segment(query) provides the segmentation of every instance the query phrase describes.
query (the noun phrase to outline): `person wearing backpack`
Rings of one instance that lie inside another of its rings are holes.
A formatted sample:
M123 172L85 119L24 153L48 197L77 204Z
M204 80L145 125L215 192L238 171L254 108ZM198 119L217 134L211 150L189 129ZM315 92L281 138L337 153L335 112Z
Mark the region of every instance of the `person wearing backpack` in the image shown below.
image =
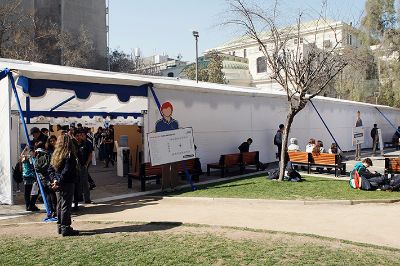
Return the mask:
M379 189L385 186L388 182L387 178L383 177L380 173L376 172L371 172L367 169L371 166L373 166L372 160L370 158L366 158L360 162L356 163L351 173L350 178L350 186L354 188L359 188L363 190L374 190ZM355 180L359 177L360 180Z
M280 161L281 157L282 145L282 136L285 129L285 126L282 124L280 124L278 129L274 137L274 145L276 145L278 150L277 156L276 154L278 160Z
M34 168L31 162L31 161L30 157L34 155L33 151L29 151L29 149L27 145L21 154L20 159L20 160L22 168L22 175L24 186L24 197L26 209L26 211L40 211L40 209L36 206L36 202L38 197L38 193L33 188L36 180Z
M48 204L49 210L50 208L51 217L55 218L56 216L56 212L57 200L56 196L55 191L51 189L51 181L48 173L48 169L50 165L51 156L49 154L46 150L42 148L39 148L35 150L35 167L40 179Z

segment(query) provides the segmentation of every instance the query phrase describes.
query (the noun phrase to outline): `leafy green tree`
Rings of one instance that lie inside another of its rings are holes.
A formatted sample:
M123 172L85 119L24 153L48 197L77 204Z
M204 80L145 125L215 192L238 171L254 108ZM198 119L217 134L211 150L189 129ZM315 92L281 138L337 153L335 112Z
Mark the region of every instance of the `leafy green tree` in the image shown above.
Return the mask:
M110 54L110 71L116 72L133 73L135 70L135 65L134 61L129 57L131 56L125 53L121 50L115 49Z
M205 56L209 58L209 60L210 60L207 68L208 74L208 82L214 83L225 84L226 84L226 81L224 72L222 71L223 67L223 60L219 53L215 51L211 51Z
M196 67L195 62L184 69L184 74L188 79L195 80L196 78ZM199 64L198 75L198 79L199 81L208 82L208 71L206 67L202 67L202 64Z
M377 62L378 76L377 75L378 85L376 91L379 91L378 103L391 106L398 107L400 106L400 96L398 96L400 91L400 38L399 19L400 11L395 9L400 3L394 0L367 0L365 7L365 16L363 17L362 24L367 35L369 36L367 44L375 44L376 48L374 51L375 61Z
M223 67L223 60L220 54L215 51L211 51L199 60L198 80L201 81L222 84L226 84L225 73L222 71ZM184 71L185 76L189 79L194 80L196 79L196 65L194 64L189 65Z

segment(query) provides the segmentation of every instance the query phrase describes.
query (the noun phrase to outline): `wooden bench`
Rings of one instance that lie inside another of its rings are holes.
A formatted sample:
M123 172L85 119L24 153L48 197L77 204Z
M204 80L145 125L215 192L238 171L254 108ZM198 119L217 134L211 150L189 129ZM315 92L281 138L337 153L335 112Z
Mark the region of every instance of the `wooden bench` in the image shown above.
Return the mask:
M335 176L338 176L337 171L339 169L341 169L341 172L344 173L346 172L346 164L340 162L340 156L336 154L329 154L325 153L315 154L305 152L301 152L289 151L289 161L294 165L306 166L309 174L311 173L311 168L312 166L316 167L320 167L335 168Z
M384 171L385 175L390 174L400 174L400 158L385 158L385 169Z
M311 157L310 166L311 169L311 166L320 166L330 168L330 167L335 168L335 177L338 176L337 171L339 169L341 169L341 173L345 173L346 171L346 164L340 162L340 158L339 155L335 154L320 153L318 154L314 153L310 153Z
M225 175L226 170L233 167L238 166L240 167L240 172L242 173L243 172L242 161L242 156L239 152L235 154L229 154L221 155L220 158L219 163L215 163L207 164L207 176L210 176L210 169L220 169L221 173L221 177L224 177Z
M140 167L139 171L134 173L129 173L128 176L128 188L132 188L132 179L136 179L140 180L141 184L141 191L145 191L145 185L147 180L157 180L159 183L162 176L162 166L160 165L156 166L152 166L151 163L142 163Z
M198 159L194 158L196 159L191 159L180 162L177 162L177 171L182 177L184 180L186 177L186 176L184 172L184 167L182 166L186 165L185 166L192 178L192 181L197 182L199 182L199 177L201 173L202 172L195 168L196 166L196 160Z
M397 149L398 151L400 148L400 143L396 143L392 141L386 141L388 142L384 142L384 148L388 147L392 147Z
M242 157L241 164L242 162L242 170L244 171L246 166L248 165L252 165L256 166L256 170L259 171L260 167L259 158L259 151L254 151L252 152L245 152L241 153Z
M296 151L288 151L289 159L293 166L294 165L306 166L307 168L307 172L310 173L310 157L311 157L310 153L306 152Z

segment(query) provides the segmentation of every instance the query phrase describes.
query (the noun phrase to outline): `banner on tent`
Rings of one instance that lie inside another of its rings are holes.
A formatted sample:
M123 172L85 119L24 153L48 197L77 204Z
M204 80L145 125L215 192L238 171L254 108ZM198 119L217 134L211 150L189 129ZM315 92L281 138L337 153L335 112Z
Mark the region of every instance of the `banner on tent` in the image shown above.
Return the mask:
M356 145L364 143L364 128L362 127L353 127L352 134L352 141L353 145Z
M175 130L152 133L148 133L148 141L150 152L151 165L160 165L175 162L186 160L190 159L195 158L195 151L193 137L193 128L184 128Z

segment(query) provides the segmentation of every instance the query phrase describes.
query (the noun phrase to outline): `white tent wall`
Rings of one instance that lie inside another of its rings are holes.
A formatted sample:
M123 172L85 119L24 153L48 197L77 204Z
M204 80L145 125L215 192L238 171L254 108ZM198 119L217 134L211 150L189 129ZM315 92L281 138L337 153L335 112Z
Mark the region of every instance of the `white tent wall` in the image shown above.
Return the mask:
M1 93L0 102L0 147L2 147L0 150L0 204L13 204L12 186L11 163L11 150L6 147L11 147L11 122L10 99L11 87L8 78L4 78L4 79L0 81L0 89Z
M286 117L286 98L281 95L262 95L258 96L238 94L224 94L220 92L212 93L199 92L194 89L189 90L155 89L160 102L170 101L174 108L173 116L179 123L180 127L193 127L195 143L198 148L197 152L202 162L203 167L208 163L217 162L220 154L234 153L238 152L237 147L249 137L253 138L253 143L250 149L260 151L260 161L265 162L275 161L276 148L273 144L273 138L279 124L284 122ZM360 110L365 130L366 143L362 147L371 147L372 144L369 135L371 129L376 122L382 130L384 141L390 141L395 130L390 125L376 109L374 105L322 98L315 98L313 102L333 134L341 148L345 151L353 150L352 141L352 129L355 125L357 111ZM327 150L333 140L310 103L295 117L290 136L298 138L300 146L303 150L310 137L323 141ZM156 121L161 118L154 100L150 95L149 105L148 120L149 132L154 131ZM382 106L380 109L396 127L399 123L399 110ZM150 160L147 155L146 161Z

